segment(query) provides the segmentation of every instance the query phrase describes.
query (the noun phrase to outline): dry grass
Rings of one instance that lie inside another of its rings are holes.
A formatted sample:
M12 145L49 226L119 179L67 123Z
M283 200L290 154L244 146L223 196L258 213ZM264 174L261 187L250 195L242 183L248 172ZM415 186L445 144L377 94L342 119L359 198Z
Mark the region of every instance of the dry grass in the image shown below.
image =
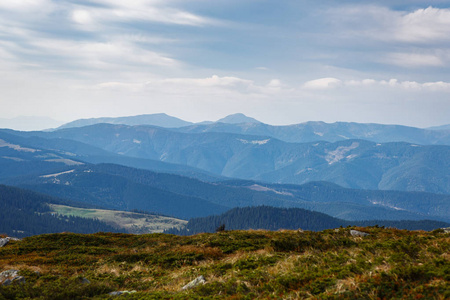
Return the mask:
M126 296L130 299L187 299L200 297L226 299L257 298L290 299L356 298L363 299L413 298L422 295L426 298L443 299L450 296L448 275L450 252L450 235L424 232L412 232L387 229L365 228L371 233L371 238L354 238L346 234L345 229L320 233L291 231L269 232L260 230L227 232L218 234L201 234L189 237L180 237L164 235L144 235L140 236L117 234L76 235L72 234L47 235L25 239L21 242L13 242L0 249L0 271L19 268L27 277L28 291L37 291L22 297L32 299L38 294L45 298L58 298L53 293L63 293L68 290L79 295L78 299L101 298L110 290L137 290L136 296ZM183 286L200 275L206 276L207 284L189 291L179 292ZM13 288L0 290L0 299L20 298ZM92 283L80 289L78 277L88 278Z

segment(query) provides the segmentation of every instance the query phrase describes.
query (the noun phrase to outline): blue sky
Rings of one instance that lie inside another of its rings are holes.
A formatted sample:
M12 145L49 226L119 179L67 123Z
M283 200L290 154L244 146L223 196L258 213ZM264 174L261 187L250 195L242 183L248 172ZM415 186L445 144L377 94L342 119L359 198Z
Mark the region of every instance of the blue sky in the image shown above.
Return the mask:
M0 2L0 118L23 116L49 117L62 121L91 117L131 115L162 112L191 121L215 120L231 113L241 112L270 124L289 124L315 120L330 122L345 121L399 124L423 127L450 123L450 1L349 1L181 0L77 0L19 0Z

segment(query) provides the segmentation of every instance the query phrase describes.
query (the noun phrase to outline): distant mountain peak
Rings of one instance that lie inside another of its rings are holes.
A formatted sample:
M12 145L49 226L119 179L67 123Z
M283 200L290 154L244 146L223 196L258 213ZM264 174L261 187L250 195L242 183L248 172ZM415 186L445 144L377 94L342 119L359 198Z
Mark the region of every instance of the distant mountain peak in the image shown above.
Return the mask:
M238 124L239 123L261 123L261 122L253 118L247 116L241 113L234 113L236 114L232 114L225 117L216 121L218 123Z
M168 128L174 128L192 125L192 123L180 119L175 117L170 116L164 113L156 113L154 114L146 114L133 116L121 117L109 117L101 118L81 119L70 122L59 127L58 129L87 126L96 124L100 123L121 124L133 126L136 125L150 125Z

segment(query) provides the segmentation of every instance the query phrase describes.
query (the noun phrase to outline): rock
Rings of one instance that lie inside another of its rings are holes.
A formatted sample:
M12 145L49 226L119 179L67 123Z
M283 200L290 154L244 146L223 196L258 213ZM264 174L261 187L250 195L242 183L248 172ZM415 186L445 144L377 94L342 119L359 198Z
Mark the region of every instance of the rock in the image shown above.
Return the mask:
M11 279L6 279L2 284L3 286L7 286L13 284L24 284L26 282L24 277L22 276L18 276Z
M0 238L0 247L2 247L8 244L10 239L7 237L5 238Z
M90 284L91 282L87 279L83 277L81 279L80 277L80 282L83 284Z
M19 270L18 272L18 270L10 269L11 270L7 270L0 273L0 281L2 281L7 278L11 278L19 276L18 275Z
M363 232L355 230L350 230L350 233L352 236L361 237L369 236L370 234Z
M192 288L193 288L201 284L205 284L206 282L205 278L202 275L198 277L184 286L183 285L182 290L186 290Z
M450 227L446 227L448 228L441 228L444 232L445 233L450 233Z
M21 284L25 283L25 279L23 276L19 276L18 273L20 271L12 269L10 270L4 271L0 273L0 281L2 286L7 286L13 284Z
M123 294L127 294L136 293L136 291L135 290L129 291L128 291L124 290L126 291L114 291L109 293L110 296L119 296Z
M4 238L0 238L0 247L2 247L8 244L10 240L11 241L21 241L20 239L12 237L8 237Z

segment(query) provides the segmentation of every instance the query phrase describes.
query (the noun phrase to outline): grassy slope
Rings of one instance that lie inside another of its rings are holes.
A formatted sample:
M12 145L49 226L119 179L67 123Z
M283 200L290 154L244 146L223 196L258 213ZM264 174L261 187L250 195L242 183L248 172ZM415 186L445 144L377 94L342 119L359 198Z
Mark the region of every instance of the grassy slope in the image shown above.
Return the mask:
M56 213L67 216L76 216L86 218L97 219L117 228L122 228L131 233L158 233L170 228L175 227L179 228L185 225L187 221L170 217L137 213L132 212L97 209L86 209L61 205L49 204L50 208Z
M134 294L121 296L121 299L197 299L201 297L223 299L285 298L338 299L417 298L448 299L450 295L450 235L438 230L431 232L409 231L371 227L359 229L372 234L364 238L350 236L349 228L316 232L278 231L234 231L183 237L163 234L135 235L101 233L92 235L56 234L29 237L20 242L13 242L0 249L0 271L16 268L28 281L24 286L10 286L0 288L0 299L34 298L47 299L106 299L108 292L119 290L137 290ZM188 291L180 291L181 287L199 275L204 275L208 283ZM91 283L82 283L82 278L87 278Z

